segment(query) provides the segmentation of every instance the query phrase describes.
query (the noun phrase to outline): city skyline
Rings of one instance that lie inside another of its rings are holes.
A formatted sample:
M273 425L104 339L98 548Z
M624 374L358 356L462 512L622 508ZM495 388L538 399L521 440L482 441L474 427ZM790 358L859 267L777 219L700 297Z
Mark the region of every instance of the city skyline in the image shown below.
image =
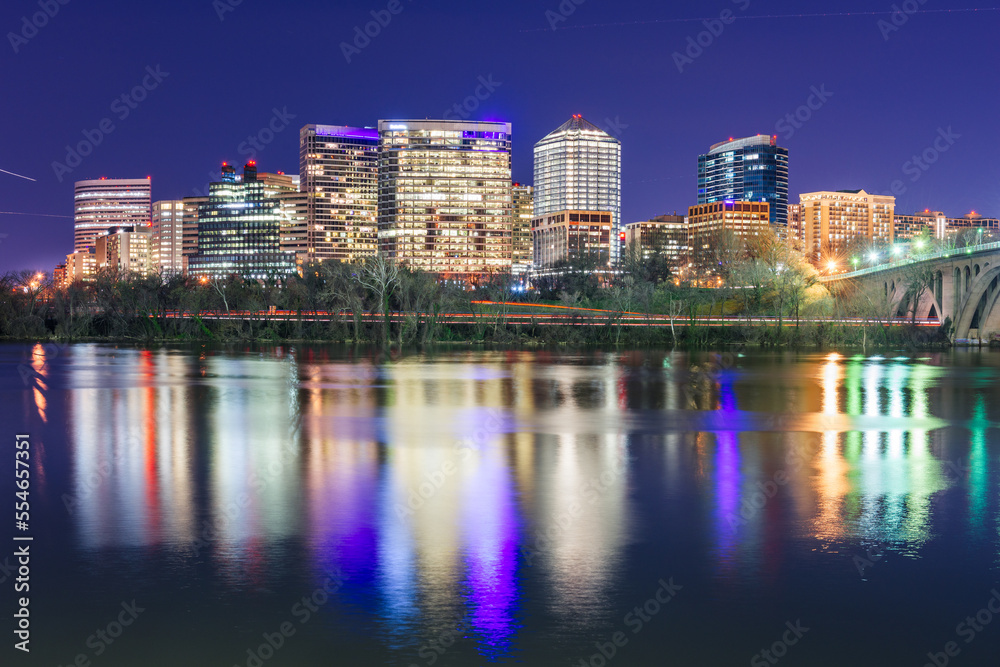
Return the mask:
M992 217L1000 213L999 168L977 158L998 134L988 115L992 93L981 85L993 45L986 22L974 13L913 14L900 26L879 24L891 19L891 8L851 2L837 9L869 13L795 18L798 6L781 1L758 11L742 2L705 6L664 7L643 2L581 4L565 17L559 7L516 2L494 17L486 34L456 30L484 10L446 1L430 6L408 4L357 53L342 49L380 8L356 1L334 9L312 2L270 11L243 3L222 11L208 4L165 12L150 7L134 8L135 33L113 36L121 49L106 52L92 45L111 39L110 4L100 2L84 13L68 5L25 43L7 44L5 76L11 86L29 89L46 80L43 98L26 114L9 108L13 136L0 168L35 180L0 173L1 210L32 215L0 214L0 264L5 269L31 267L48 270L63 258L72 239L72 226L70 216L72 182L90 179L152 176L154 200L175 199L205 191L221 161L240 164L253 157L269 170L293 172L300 159L296 130L311 122L373 127L379 118L427 117L509 121L513 127L513 180L532 181L532 145L572 114L581 114L622 141L622 223L640 220L690 206L697 182L693 158L726 137L771 133L794 154L790 180L790 202L803 192L844 189L888 192L898 183L897 211L942 210L959 217L973 209ZM266 59L256 70L221 70L221 54L246 47L247 34L267 34L262 44L330 62L318 79L308 71L297 72ZM723 86L704 85L725 75L748 49L754 50L755 72L770 71L766 95L760 95L760 77L739 77ZM917 105L909 102L927 94L929 83L942 99L981 93L983 104ZM2 23L15 35L36 4L10 5ZM426 47L420 36L435 25L456 27L451 41ZM593 52L571 48L578 40L600 36L607 47ZM962 31L966 38L932 47L940 30ZM328 39L313 38L330 32L317 17L337 18L345 26ZM226 101L209 111L188 101L210 94ZM93 141L86 156L66 155L89 136ZM206 36L190 44L174 36L189 29ZM726 8L736 16L732 23L711 23ZM930 165L921 155L947 145ZM38 233L52 240L50 248L37 247ZM367 91L365 95L339 94L344 88ZM401 57L420 48L422 59ZM254 83L267 76L266 91ZM958 136L950 146L941 136Z

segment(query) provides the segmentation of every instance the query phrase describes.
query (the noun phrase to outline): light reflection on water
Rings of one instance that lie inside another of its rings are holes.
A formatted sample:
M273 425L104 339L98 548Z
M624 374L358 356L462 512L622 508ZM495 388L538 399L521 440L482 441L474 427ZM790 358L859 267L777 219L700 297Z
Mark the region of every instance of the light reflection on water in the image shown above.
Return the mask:
M689 410L687 356L675 352L627 362L611 352L562 358L530 353L464 353L376 366L367 361L309 358L285 348L260 354L150 352L79 346L66 356L68 446L75 545L83 551L166 550L210 561L212 584L234 590L266 589L274 571L288 566L290 544L301 540L314 576L340 568L347 578L343 612L364 618L391 651L415 651L421 640L458 626L487 662L517 656L534 614L543 614L555 628L588 629L619 617L620 586L634 575L629 548L657 543L656 532L675 529L639 518L668 511L656 503L682 503L685 514L704 517L704 538L674 532L669 539L707 550L713 580L732 583L749 576L780 577L776 564L785 539L801 540L809 553L846 554L872 543L914 559L945 527L935 511L935 497L956 485L966 485L963 511L946 519L997 555L996 458L988 443L996 428L982 394L970 401L968 416L956 413L942 386L947 371L929 362L812 355L771 366L745 361L697 389L699 410ZM968 453L945 437L947 427L967 426ZM51 421L44 390L35 389L34 410ZM773 413L789 416L782 429L761 426ZM779 478L776 494L753 506L760 491ZM44 371L44 350L36 349L34 363Z

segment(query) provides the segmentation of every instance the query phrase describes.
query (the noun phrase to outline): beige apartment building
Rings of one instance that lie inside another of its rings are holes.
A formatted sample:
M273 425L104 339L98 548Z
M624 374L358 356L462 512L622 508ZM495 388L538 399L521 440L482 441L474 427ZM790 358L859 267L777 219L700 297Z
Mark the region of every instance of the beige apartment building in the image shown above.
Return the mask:
M829 260L835 261L853 239L860 237L872 241L883 241L892 244L894 237L894 215L895 197L871 194L863 190L813 192L800 195L803 235L803 251L810 260L817 263Z

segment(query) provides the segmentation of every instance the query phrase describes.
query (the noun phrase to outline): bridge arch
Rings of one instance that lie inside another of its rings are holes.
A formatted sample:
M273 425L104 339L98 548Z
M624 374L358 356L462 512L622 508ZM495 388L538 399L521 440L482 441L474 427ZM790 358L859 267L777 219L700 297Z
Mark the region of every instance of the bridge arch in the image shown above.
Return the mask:
M996 308L997 302L1000 295L1000 267L993 267L981 272L970 287L970 291L955 318L955 338L968 338L971 330L976 329L980 332L980 336L994 332L1000 331L1000 308Z

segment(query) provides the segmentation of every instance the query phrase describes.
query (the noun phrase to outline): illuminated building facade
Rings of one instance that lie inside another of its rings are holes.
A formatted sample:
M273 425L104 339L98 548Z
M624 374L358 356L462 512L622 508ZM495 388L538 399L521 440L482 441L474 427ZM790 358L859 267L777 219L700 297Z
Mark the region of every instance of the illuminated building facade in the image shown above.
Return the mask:
M808 258L815 262L830 260L835 262L852 241L859 238L874 242L892 243L894 239L894 216L895 196L873 195L861 190L813 192L800 195L804 235L803 250Z
M78 252L94 245L97 236L111 227L124 226L149 225L151 209L151 182L149 178L143 179L104 179L79 181L75 183L74 194L74 250Z
M190 257L198 253L198 223L200 206L208 202L208 197L186 197L182 199L183 205L183 232L182 251L184 258L185 273L187 273L187 262Z
M968 229L996 232L1000 230L1000 219L983 217L973 212L960 218L952 218L939 211L932 211L928 210L910 215L894 214L894 240L907 240L915 237L924 232L939 240L956 235Z
M65 283L67 286L77 282L89 282L94 279L97 269L96 253L93 245L83 250L67 255L66 264Z
M550 267L559 262L591 257L596 259L599 264L607 264L613 247L618 245L611 240L617 241L613 225L613 214L609 211L590 211L568 210L535 217L532 222L534 267L540 269Z
M791 248L801 250L804 243L804 232L802 220L802 208L800 204L789 204L788 209L788 225L786 234L786 238Z
M512 262L511 127L510 123L436 120L381 120L378 124L380 140L378 219L379 248L389 257L415 269L462 281L474 280L489 272L510 270Z
M660 255L665 258L673 273L677 273L687 264L688 250L688 221L685 216L673 214L658 216L646 221L630 223L625 226L625 246L628 252L637 252L642 259L648 259L654 255Z
M512 215L513 224L512 233L512 261L515 266L526 267L532 265L533 248L531 231L534 207L534 190L532 186L515 183L512 189L513 210Z
M145 278L149 275L152 265L151 260L152 232L149 226L110 227L104 234L98 236L95 243L96 264L98 270L108 269L118 275L135 274Z
M611 233L615 241L610 247L610 262L617 262L620 250L621 180L621 142L577 114L534 145L534 220L547 220L550 215L566 211L599 211L611 214Z
M702 276L714 276L716 259L714 243L721 232L728 230L745 243L768 231L770 222L769 204L765 202L719 202L689 207L688 228L689 262L693 271Z
M183 274L187 271L183 249L184 235L184 202L180 200L162 200L152 203L151 230L152 234L151 245L151 270L166 277Z
M305 242L304 252L296 251L304 262L332 260L352 262L376 255L378 247L377 207L378 203L379 132L375 129L324 125L306 125L300 131L300 166L301 188L307 195Z
M713 145L707 154L700 155L698 161L698 204L734 201L749 202L768 202L770 209L770 222L778 234L783 237L788 224L788 149L777 146L776 138L769 135L758 135L751 137L733 139Z
M280 246L281 204L276 195L280 191L294 191L291 177L280 178L272 173L259 176L253 160L244 167L242 178L238 179L233 166L223 165L221 182L211 183L208 202L200 205L198 216L198 253L189 259L189 274L196 277L219 278L237 275L249 280L283 279L296 271L295 256L282 251Z

